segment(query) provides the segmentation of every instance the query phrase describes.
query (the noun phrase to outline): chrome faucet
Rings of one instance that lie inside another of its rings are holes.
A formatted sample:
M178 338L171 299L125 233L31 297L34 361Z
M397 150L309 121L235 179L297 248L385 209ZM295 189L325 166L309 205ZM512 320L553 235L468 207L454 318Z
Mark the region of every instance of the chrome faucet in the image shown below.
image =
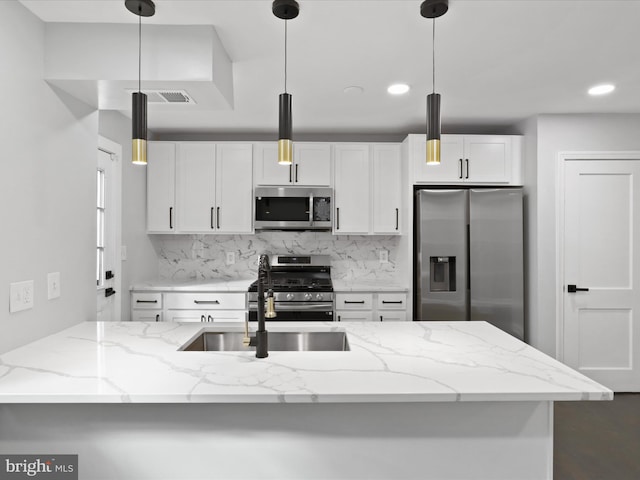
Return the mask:
M259 258L258 270L257 293L257 314L258 326L254 337L249 337L248 322L248 317L245 321L245 336L243 344L256 347L256 358L266 358L268 355L268 335L265 325L265 318L274 318L276 315L274 304L274 297L273 293L270 273L271 269L268 255L262 254ZM267 296L266 313L265 311L265 282L268 293Z

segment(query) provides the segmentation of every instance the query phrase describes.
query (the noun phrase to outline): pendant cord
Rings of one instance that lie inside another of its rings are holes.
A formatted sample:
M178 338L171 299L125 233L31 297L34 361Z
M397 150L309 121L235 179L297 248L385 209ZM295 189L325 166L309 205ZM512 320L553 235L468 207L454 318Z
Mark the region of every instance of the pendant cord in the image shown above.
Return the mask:
M285 19L285 26L284 47L284 93L287 93L287 26L288 20Z
M432 31L433 29L432 50L432 66L433 78L432 83L433 81L433 93L435 93L435 17L433 20L433 26Z
M138 90L140 94L141 92L141 15L139 15L139 56L138 60L139 66L139 88ZM139 7L140 9L141 11L141 7Z

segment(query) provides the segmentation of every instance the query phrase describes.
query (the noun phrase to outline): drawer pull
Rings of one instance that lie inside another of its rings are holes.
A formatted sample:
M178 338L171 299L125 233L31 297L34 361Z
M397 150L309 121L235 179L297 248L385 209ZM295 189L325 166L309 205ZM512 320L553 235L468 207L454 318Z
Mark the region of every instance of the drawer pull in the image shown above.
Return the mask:
M344 303L345 304L364 304L365 302L364 300L358 301L349 301L345 300Z
M158 300L136 300L136 303L158 303Z
M156 322L159 322L160 316L160 314L156 314L155 319Z
M213 304L218 305L220 302L217 300L194 300L194 303L197 304Z
M205 316L203 315L201 315L201 322L205 322L206 320Z
M207 316L207 321L209 322L213 322L213 317L210 315Z
M383 322L383 317L381 314L380 318L380 322Z
M382 304L402 304L403 302L402 300L398 301L390 301L382 300Z

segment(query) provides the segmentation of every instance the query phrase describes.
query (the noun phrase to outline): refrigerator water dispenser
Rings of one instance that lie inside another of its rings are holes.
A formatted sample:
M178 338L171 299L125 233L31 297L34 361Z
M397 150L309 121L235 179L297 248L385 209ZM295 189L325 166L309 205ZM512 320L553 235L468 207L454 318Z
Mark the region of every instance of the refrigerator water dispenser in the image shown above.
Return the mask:
M430 291L435 292L456 292L456 256L440 257L432 256L430 259Z

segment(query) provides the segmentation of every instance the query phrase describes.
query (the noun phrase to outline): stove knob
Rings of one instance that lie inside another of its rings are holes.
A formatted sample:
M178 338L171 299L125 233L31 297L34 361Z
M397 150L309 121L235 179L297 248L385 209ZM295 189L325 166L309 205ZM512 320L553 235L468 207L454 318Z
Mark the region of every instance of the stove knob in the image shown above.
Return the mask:
M308 293L305 293L304 296L304 300L308 301L312 299L312 294Z
M319 301L325 300L324 299L324 297L322 293L317 293L315 297L316 300Z
M292 293L287 293L286 295L286 299L289 300L293 300L294 296L294 294Z

